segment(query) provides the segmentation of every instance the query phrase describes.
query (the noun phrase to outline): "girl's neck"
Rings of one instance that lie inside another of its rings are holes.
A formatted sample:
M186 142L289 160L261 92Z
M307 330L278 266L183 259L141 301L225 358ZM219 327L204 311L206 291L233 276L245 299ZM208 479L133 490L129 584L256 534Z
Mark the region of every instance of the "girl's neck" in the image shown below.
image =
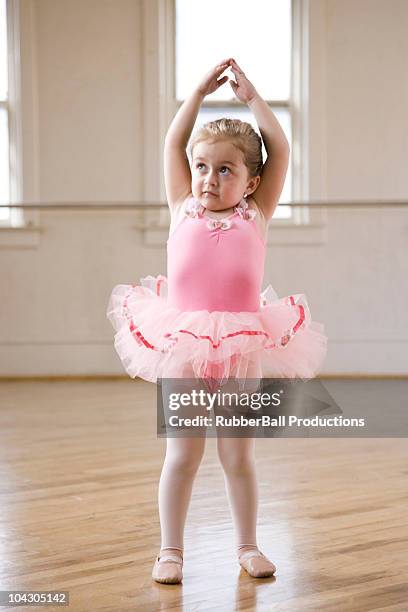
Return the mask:
M232 211L231 212L235 209L235 206L229 208L216 210L212 210L205 207L204 207L206 214L207 212L207 216L212 216L211 215L212 213L215 217L213 218L216 218L216 215L221 214L223 214L224 217L228 211ZM209 215L208 214L209 212L211 214Z
M235 206L233 207L226 208L224 209L220 209L212 211L209 212L214 212L216 213L221 212L225 212L230 210L234 210L232 209L236 207Z
M222 209L213 210L206 207L204 207L207 212L213 213L215 214L220 213L224 213L228 211L231 211L235 209L237 205L234 206Z

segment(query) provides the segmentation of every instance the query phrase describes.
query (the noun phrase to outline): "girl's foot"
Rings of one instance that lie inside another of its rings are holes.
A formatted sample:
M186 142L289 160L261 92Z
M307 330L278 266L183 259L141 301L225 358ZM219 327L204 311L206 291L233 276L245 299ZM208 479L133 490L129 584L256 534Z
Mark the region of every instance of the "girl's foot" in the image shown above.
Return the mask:
M159 556L156 559L152 573L152 578L157 582L165 584L177 584L182 582L183 553L182 549L174 548L165 548L160 550Z
M246 545L238 548L238 559L241 566L253 577L260 578L272 576L276 571L275 565L254 545Z

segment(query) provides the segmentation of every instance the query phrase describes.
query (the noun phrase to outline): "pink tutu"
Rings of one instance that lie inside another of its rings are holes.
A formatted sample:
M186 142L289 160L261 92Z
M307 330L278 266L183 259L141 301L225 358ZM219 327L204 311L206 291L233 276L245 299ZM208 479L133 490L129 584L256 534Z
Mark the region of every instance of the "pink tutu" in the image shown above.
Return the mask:
M251 312L210 311L206 310L183 311L170 307L167 302L167 278L161 275L142 278L141 285L117 285L113 290L108 304L107 316L116 331L115 338L115 348L129 376L156 382L158 378L179 378L216 379L219 384L231 377L236 379L255 378L297 378L308 380L315 377L319 371L326 355L327 343L323 325L312 320L305 296L300 294L292 295L279 299L270 284L261 294L259 310Z

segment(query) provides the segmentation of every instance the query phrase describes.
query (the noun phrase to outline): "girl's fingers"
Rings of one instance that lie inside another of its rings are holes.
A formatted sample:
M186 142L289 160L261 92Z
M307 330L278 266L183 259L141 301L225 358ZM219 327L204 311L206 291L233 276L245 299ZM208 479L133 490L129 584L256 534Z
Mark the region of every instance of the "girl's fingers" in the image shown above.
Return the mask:
M232 61L235 68L239 73L243 74L243 72L234 59Z
M216 72L220 73L224 71L225 69L229 67L228 64L221 64L218 66L216 66L215 71Z
M216 70L222 68L224 69L230 65L231 58L227 58L227 59L221 61L215 68Z
M233 70L233 71L238 73L242 73L242 71L236 63L234 62L231 66L231 70Z
M231 67L231 69L236 79L242 78L244 76L242 72L235 68Z
M229 77L226 76L222 77L223 78L217 80L217 85L220 86L225 83L228 79L228 78Z

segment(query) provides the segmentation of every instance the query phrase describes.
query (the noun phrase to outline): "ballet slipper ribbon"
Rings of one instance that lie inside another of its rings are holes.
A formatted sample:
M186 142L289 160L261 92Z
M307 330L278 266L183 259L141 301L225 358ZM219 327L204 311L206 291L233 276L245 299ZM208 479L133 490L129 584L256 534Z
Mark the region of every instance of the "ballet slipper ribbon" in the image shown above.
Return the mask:
M177 563L181 565L182 563L181 558L174 555L163 555L158 558L158 562L160 563L169 561Z
M239 556L239 562L244 561L254 557L261 557L265 558L265 555L258 550L259 551L249 551Z

